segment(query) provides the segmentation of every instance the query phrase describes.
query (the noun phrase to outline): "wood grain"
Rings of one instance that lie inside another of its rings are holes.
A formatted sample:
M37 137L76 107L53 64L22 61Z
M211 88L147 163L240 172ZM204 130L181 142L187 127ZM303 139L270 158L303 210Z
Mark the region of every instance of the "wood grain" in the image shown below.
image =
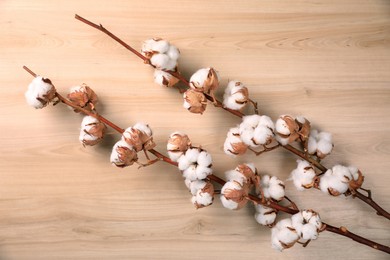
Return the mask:
M122 47L101 33L75 20L75 13L102 24L138 50L145 39L156 36L167 38L181 49L180 68L187 77L198 68L212 66L219 70L224 85L230 79L239 79L249 87L251 97L259 102L261 112L275 118L281 114L304 115L310 119L315 127L333 133L335 144L334 153L323 162L329 167L336 163L357 165L366 175L365 187L372 188L375 200L386 208L390 209L389 176L390 136L390 3L384 0L294 1L180 1L176 0L158 1L94 1L2 0L0 4L0 123L0 259L199 259L208 258L231 259L282 259L387 259L386 255L341 237L325 232L305 249L298 245L280 254L270 248L270 230L254 223L252 206L237 212L225 210L217 198L213 206L195 211L178 170L163 163L139 170L135 167L118 169L111 166L108 159L112 145L120 137L111 130L101 146L85 148L77 142L81 117L62 106L34 110L26 105L23 94L32 77L21 69L24 64L36 72L52 79L59 91L65 94L70 87L84 82L93 87L100 97L99 111L119 125L126 128L138 121L147 122L153 127L158 150L163 152L168 135L175 130L186 132L196 145L200 145L213 154L215 173L220 176L239 162L254 161L261 173L275 175L286 180L297 159L281 149L258 157L250 155L232 160L223 154L222 146L227 129L239 123L238 119L210 105L203 116L191 114L182 108L182 100L176 91L158 87L153 83L152 70ZM356 200L329 197L317 191L296 192L289 181L287 193L301 208L314 208L329 224L346 226L352 231L389 246L389 222L379 217L367 206Z

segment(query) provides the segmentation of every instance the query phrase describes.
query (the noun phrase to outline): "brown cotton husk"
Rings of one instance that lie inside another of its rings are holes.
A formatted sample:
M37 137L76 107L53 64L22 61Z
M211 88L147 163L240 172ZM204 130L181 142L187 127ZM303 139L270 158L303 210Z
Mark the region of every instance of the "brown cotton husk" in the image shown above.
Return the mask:
M308 138L310 134L311 126L310 121L305 118L304 119L305 121L303 123L297 120L297 119L295 120L299 127L298 133L299 133L301 141L306 141Z
M137 152L138 152L144 149L147 150L153 149L156 145L154 142L152 137L147 135L147 134L140 130L139 129L131 128L124 133L123 138L129 145L133 146L136 151Z
M89 130L89 131L84 130L88 135L93 136L97 139L94 140L84 140L82 141L84 145L92 146L98 143L103 139L106 129L107 128L105 124L101 122L95 122L97 123L92 123L86 126L92 126Z
M44 108L48 103L53 102L56 97L56 90L50 79L46 78L42 78L42 81L46 83L51 85L51 86L50 90L46 92L47 93L43 95L41 99L41 97L37 97L37 100L42 104ZM53 103L56 104L57 102Z
M231 200L237 203L238 203L237 210L243 208L246 204L248 201L247 196L248 198L249 188L248 184L244 183L244 184L240 190L232 189L225 190L225 193L223 194L226 199Z
M119 155L120 163L115 165L119 167L124 167L132 165L132 164L138 160L137 153L135 150L120 146L116 148L116 149Z
M257 177L257 173L252 171L252 169L248 166L245 164L241 164L237 166L235 170L239 172L243 175L244 175L247 181L245 182L252 184L256 182Z
M169 138L168 143L171 147L170 152L184 152L188 150L191 146L191 142L189 138L186 134L181 135L183 134L175 133L177 134L174 134Z
M80 89L72 92L67 95L68 99L75 105L82 108L86 108L92 110L94 110L95 106L98 101L98 98L94 91L88 86L86 84L82 84ZM75 112L81 112L76 109L75 108Z
M207 104L207 100L204 94L200 92L198 92L192 89L188 89L185 93L184 96L185 100L190 106L188 109L189 111L193 113L197 113L201 114L205 111Z
M359 169L358 173L358 177L357 180L355 180L353 179L349 181L349 190L356 190L360 188L361 188L362 185L364 181L364 177L360 171Z
M237 142L239 143L231 143L231 148L232 146L233 150L230 150L228 151L235 155L242 155L246 153L248 147L245 143L241 142Z
M210 68L209 71L207 78L204 83L204 85L203 92L208 93L213 92L218 88L219 84L218 77L215 70L212 68Z
M167 87L171 87L175 85L179 82L179 79L173 76L166 77L164 76L161 78L163 78L162 81L162 85Z

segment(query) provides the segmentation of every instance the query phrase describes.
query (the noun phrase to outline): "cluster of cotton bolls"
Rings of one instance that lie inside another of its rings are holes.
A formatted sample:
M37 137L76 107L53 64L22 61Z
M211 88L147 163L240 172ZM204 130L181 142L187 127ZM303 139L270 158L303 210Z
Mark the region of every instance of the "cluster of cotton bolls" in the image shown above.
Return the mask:
M253 164L240 164L233 170L228 171L225 173L227 181L224 185L221 190L221 194L220 198L223 205L225 207L232 210L236 210L240 209L245 206L248 201L248 194L250 190L251 186L259 184L259 178L260 178L257 174L257 170Z
M196 208L200 208L208 206L212 204L214 197L214 188L208 177L212 172L211 165L212 167L212 160L211 155L204 150L199 148L192 147L191 142L188 136L179 132L174 132L169 137L167 145L168 154L170 159L178 163L178 167L181 171L185 181L185 183L192 195L192 202Z
M170 87L175 85L179 80L166 71L177 71L177 67L178 65L177 61L180 56L180 53L177 47L171 44L167 41L159 38L155 38L144 41L141 52L149 61L155 68L154 79L156 83L162 86Z
M229 81L225 90L223 98L223 106L230 109L235 110L240 110L244 108L247 104L249 100L249 93L247 87L242 83L238 81Z
M28 89L25 93L25 97L28 104L29 105L37 109L40 109L44 107L51 102L55 101L56 94L56 90L50 80L41 76L38 76L33 79L31 83L29 84Z
M296 242L307 244L309 241L317 239L318 235L322 231L323 227L320 217L317 213L311 210L305 210L299 212L295 214L290 218L284 219L278 222L272 229L271 242L274 249L281 251L288 248L292 247Z
M122 135L122 138L113 147L110 159L111 163L118 167L124 167L129 166L138 161L137 153L143 150L149 150L154 148L155 146L152 135L153 135L151 128L147 124L143 123L138 123L131 127L127 128Z
M308 141L308 153L314 155L315 155L319 158L322 159L326 156L332 151L333 147L332 136L330 133L326 132L320 132L317 130L313 129L310 133L310 135Z
M313 166L308 162L307 161L298 159L297 162L297 168L292 171L291 174L291 180L293 181L294 185L297 189L301 191L305 189L308 189L313 187L317 178L316 177L316 173Z
M324 192L329 194L333 196L338 196L342 194L348 195L351 192L361 187L364 180L364 177L358 168L350 166L348 167L340 165L336 165L331 168L327 170L324 175L321 176L319 183L319 188Z
M286 145L292 143L298 139L302 142L306 142L309 136L310 130L310 123L307 119L302 116L297 116L299 117L294 118L288 115L281 115L277 120L275 124L275 133L276 133L275 137L278 142L282 145Z
M247 116L244 116L241 124L237 127L230 129L225 140L224 146L224 150L226 154L234 156L244 154L248 147L253 148L263 147L271 143L274 139L274 124L271 118L267 116L263 115L251 115Z

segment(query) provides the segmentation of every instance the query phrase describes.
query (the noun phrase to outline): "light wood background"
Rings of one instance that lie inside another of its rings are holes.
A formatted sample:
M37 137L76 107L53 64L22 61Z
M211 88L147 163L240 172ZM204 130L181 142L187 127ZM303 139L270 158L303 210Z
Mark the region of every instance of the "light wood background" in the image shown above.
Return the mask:
M334 153L323 162L329 167L336 163L357 165L366 175L365 187L373 190L374 199L390 210L390 159L390 2L385 0L290 1L260 0L226 1L137 1L60 1L38 0L31 1L1 0L0 5L0 232L0 259L280 259L388 259L387 255L325 231L305 249L297 245L281 254L270 248L270 230L254 222L252 206L236 212L224 209L217 197L213 206L196 211L190 202L190 196L177 169L163 163L139 170L135 167L119 169L109 165L110 148L119 137L112 129L101 146L83 148L78 141L80 116L61 105L36 111L25 104L24 93L32 77L21 68L26 65L36 72L50 78L60 92L66 94L70 87L84 82L90 85L100 97L99 112L124 128L138 121L148 122L154 130L158 150L165 152L165 143L169 134L176 130L187 132L194 144L201 145L213 155L215 173L220 176L240 162L254 162L261 172L287 179L297 158L281 149L258 157L249 155L233 160L223 154L222 145L228 128L240 123L238 119L210 105L203 116L192 114L182 108L182 100L176 91L159 87L153 83L152 69L108 37L74 19L75 13L102 24L138 50L145 39L158 36L168 39L179 47L182 53L180 61L181 70L187 77L199 68L213 65L220 73L224 85L228 79L238 79L248 86L252 99L259 101L261 112L275 118L281 114L304 115L310 119L314 127L333 133L335 144ZM373 210L358 200L329 197L317 191L297 192L289 181L286 192L302 208L314 208L329 224L346 226L352 231L384 244L390 245L389 221L377 216Z

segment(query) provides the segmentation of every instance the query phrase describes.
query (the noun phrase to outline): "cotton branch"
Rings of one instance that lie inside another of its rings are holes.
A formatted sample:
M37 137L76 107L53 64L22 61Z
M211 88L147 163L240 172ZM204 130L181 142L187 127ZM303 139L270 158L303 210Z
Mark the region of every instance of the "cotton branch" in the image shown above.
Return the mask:
M383 251L390 254L390 248L384 245L379 244L375 242L362 237L350 232L344 227L337 228L329 225L325 223L323 223L328 231L347 237L360 243L371 247L378 250ZM103 122L112 128L119 133L122 134L124 133L124 129L118 126L109 120L102 116L80 107L74 104L64 97L57 92L56 91L56 95L61 102L87 115L94 117L99 120ZM293 208L283 206L271 200L267 200L266 202L262 199L255 195L249 194L248 196L249 200L259 204L263 204L265 206L270 207L276 210L284 212L292 215L298 213L299 211L296 206ZM147 150L154 155L159 159L163 161L176 167L178 166L178 164L154 149ZM221 185L225 185L226 181L213 174L208 176L209 179ZM34 77L38 75L27 67L23 66L26 71ZM295 205L291 200L290 202Z

